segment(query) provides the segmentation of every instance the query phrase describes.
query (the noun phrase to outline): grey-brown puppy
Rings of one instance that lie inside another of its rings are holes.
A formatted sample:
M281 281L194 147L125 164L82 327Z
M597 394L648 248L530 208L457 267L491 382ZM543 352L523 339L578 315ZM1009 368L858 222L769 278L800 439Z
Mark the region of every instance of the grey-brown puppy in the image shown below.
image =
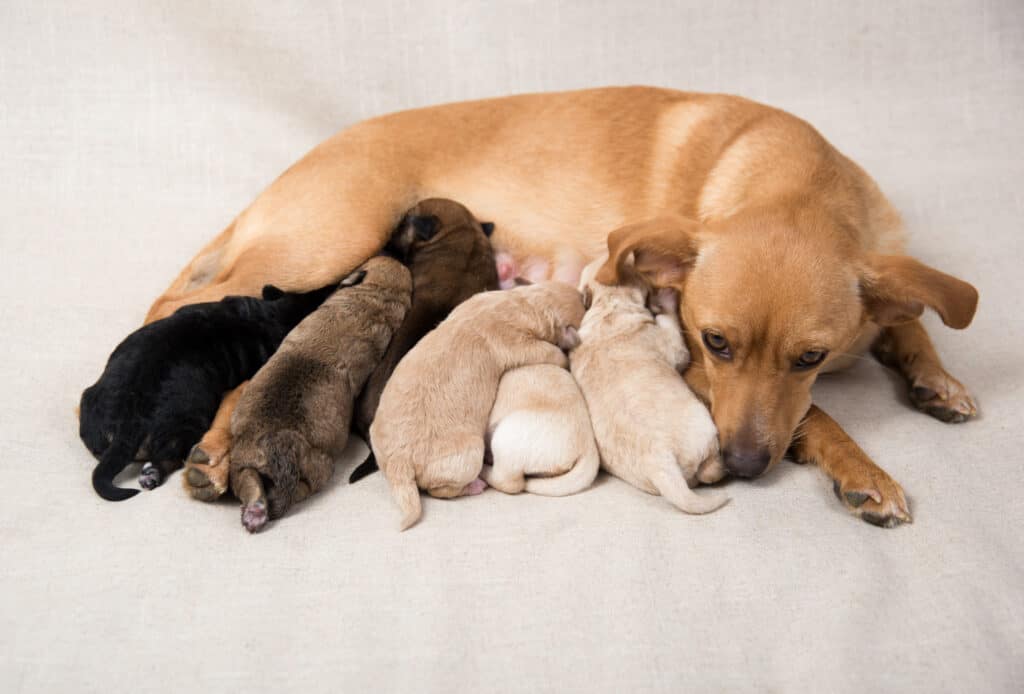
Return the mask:
M390 344L380 364L371 375L357 401L353 427L369 445L369 431L384 387L398 363L419 340L443 321L454 308L473 295L485 291L498 289L498 275L493 251L488 237L493 229L493 224L478 222L466 207L449 199L431 198L420 202L406 213L386 249L406 263L412 273L413 291L412 306ZM377 469L372 453L370 457L351 474L350 482L354 482Z
M503 373L523 365L549 363L564 368L569 361L559 345L567 348L575 345L576 332L584 312L581 295L571 286L556 282L545 282L511 290L481 293L459 305L441 325L421 340L398 365L382 394L371 432L375 455L402 513L401 529L409 528L422 515L418 486L437 498L447 498L480 492L485 485L478 477L483 465L486 429Z
M412 281L408 269L395 259L381 256L372 258L342 282L342 287L287 335L276 353L251 381L232 416L231 487L242 503L242 525L252 533L262 528L269 519L281 517L292 504L321 489L333 474L334 460L347 444L355 398L380 360L411 305Z

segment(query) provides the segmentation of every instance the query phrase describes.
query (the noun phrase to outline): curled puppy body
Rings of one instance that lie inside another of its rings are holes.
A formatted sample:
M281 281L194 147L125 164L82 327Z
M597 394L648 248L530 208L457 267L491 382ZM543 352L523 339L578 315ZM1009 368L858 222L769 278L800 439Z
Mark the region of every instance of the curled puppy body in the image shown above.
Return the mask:
M475 294L498 288L498 276L493 251L488 237L494 226L488 223L480 224L463 205L451 200L434 198L422 201L407 211L385 250L405 263L410 269L413 286L412 305L379 364L369 378L357 401L353 427L366 442L370 444L369 432L384 387L398 363L421 338L440 324L456 306ZM371 453L370 457L351 474L350 482L354 482L378 469Z
M507 372L502 376L489 422L487 440L491 466L484 466L481 476L487 484L505 493L514 494L524 491L549 496L564 496L579 492L591 486L599 471L600 459L585 401L576 381L567 370L548 364L521 367Z
M355 398L380 360L410 306L412 287L409 271L398 261L382 255L371 259L341 283L341 288L289 333L272 359L251 379L232 416L229 462L232 490L242 503L242 524L252 533L262 528L268 520L281 517L291 505L320 490L332 476L335 458L347 444Z
M720 507L729 500L721 493L696 494L689 485L714 481L723 475L718 448L717 431L707 409L690 390L679 374L689 362L677 315L678 297L674 290L660 290L654 303L657 317L645 306L646 289L640 285L607 286L590 279L593 267L584 271L584 297L589 306L580 330L581 343L571 354L571 370L586 400L601 457L602 466L613 475L648 493L662 496L685 513L707 513Z
M190 448L200 439L213 420L224 393L250 377L268 360L288 332L334 290L333 285L305 294L286 294L269 285L264 290L264 298L230 296L216 302L187 305L164 319L151 323L129 335L112 353L99 380L83 392L80 407L80 438L99 461L92 475L93 487L106 500L119 501L132 497L139 491L115 486L112 479L133 460L146 460L139 477L141 487L151 489L160 485L169 474L180 467Z
M569 363L559 344L565 345L582 318L583 307L579 293L569 285L552 281L506 291L478 294L457 307L440 326L422 339L400 362L385 387L370 432L375 454L402 514L401 527L404 531L422 516L419 487L436 497L449 498L481 491L485 484L479 479L485 451L484 437L501 378L506 371L529 364L553 364L563 368Z

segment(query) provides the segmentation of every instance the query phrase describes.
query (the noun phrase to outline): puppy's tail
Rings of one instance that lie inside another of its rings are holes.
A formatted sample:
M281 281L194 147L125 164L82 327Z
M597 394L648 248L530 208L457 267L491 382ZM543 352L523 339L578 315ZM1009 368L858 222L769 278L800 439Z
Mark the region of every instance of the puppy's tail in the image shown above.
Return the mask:
M721 492L709 492L702 494L698 494L689 487L678 465L673 458L660 464L656 472L650 476L651 481L665 499L682 511L689 514L705 514L716 510L728 502L730 498Z
M100 457L100 461L94 469L92 476L92 484L94 489L99 496L109 501L122 501L132 497L139 493L139 490L121 488L114 485L113 480L131 461L134 451L128 450L128 446L118 440L109 445L105 452Z
M400 458L392 460L388 466L382 468L391 488L393 496L402 514L400 530L404 531L416 523L422 515L422 509L419 489L416 482L415 473L412 463L405 459Z
M591 442L587 449L577 460L571 469L561 475L550 477L527 477L525 483L525 491L535 494L549 496L565 496L580 492L590 487L593 483L598 473L600 465L600 459L596 444Z

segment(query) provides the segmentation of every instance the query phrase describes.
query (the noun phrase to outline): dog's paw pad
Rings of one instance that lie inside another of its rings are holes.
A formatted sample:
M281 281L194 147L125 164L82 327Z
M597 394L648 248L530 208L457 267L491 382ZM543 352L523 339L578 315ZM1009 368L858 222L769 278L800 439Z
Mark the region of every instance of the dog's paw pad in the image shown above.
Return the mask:
M486 482L480 478L478 478L466 485L466 486L463 490L463 495L468 496L481 494L488 486Z
M248 532L253 533L260 531L268 522L269 516L266 504L262 501L258 501L242 507L241 514L241 522L243 526Z
M913 523L903 489L883 471L877 468L865 474L858 473L849 475L844 482L833 480L833 490L836 496L847 509L867 523L880 527L891 528L904 523Z
M228 457L223 453L217 453L211 454L197 443L190 453L185 465L185 473L183 477L183 485L186 491L194 498L201 501L215 501L227 491L229 467L226 463Z
M163 481L163 476L159 468L151 462L148 462L143 465L139 475L139 483L141 487L147 490L151 490L161 485Z
M911 388L909 395L912 402L919 410L946 423L961 423L977 416L978 412L977 404L963 385L940 369L932 374L918 377Z

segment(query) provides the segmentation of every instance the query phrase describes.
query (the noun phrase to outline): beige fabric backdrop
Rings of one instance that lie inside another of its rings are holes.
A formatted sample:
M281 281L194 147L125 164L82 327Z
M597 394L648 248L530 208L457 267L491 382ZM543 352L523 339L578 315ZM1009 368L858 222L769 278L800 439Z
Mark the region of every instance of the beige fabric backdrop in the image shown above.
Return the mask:
M73 3L7 0L0 5L0 428L0 691L359 691L1021 691L1024 687L1024 544L1021 539L1022 397L1021 226L1024 209L1024 5L1015 0L946 2L417 2L271 3L179 1ZM985 416L965 426L947 426L912 411L897 380L870 360L819 384L814 396L910 492L916 524L886 532L848 518L817 471L786 464L762 481L729 484L734 503L709 518L689 518L613 479L572 499L510 498L494 492L450 503L428 501L423 525L402 535L380 476L349 489L342 466L331 488L259 537L244 534L232 502L208 506L186 500L178 481L119 506L100 501L87 484L93 462L78 440L72 409L113 348L187 259L294 159L342 126L386 110L487 95L625 82L740 93L801 114L872 173L906 215L916 255L976 283L983 296L976 323L961 334L928 323L950 368L975 390Z

